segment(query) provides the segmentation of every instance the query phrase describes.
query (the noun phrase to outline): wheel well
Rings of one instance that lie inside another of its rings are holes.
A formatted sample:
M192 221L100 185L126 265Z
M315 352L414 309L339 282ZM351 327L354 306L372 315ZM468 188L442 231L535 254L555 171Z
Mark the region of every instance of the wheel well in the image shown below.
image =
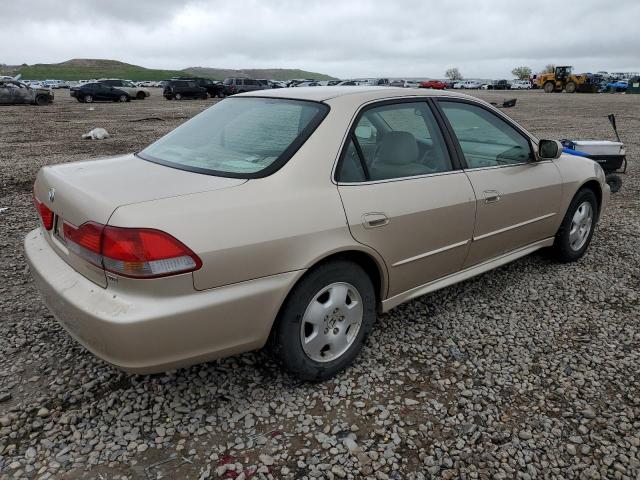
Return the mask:
M368 254L364 252L356 250L350 250L336 253L324 258L308 269L310 270L326 263L337 260L344 260L352 262L363 268L373 283L377 304L380 304L383 298L383 291L384 286L383 277L380 267L375 259Z
M602 192L601 187L598 181L594 180L590 180L584 184L580 189L588 189L593 191L596 197L598 204L598 216L600 212L600 207L602 203Z

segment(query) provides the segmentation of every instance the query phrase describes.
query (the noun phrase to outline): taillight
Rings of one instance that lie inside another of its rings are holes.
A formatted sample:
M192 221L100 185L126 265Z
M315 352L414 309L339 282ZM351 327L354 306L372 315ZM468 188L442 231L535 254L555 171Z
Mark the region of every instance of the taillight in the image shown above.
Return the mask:
M159 230L124 228L106 226L103 231L102 246L103 265L106 270L125 276L134 277L155 277L187 272L199 269L202 264L200 259L190 249L173 237L166 233Z
M34 204L38 212L44 228L47 230L51 230L53 227L54 214L45 204L41 202L34 196L33 198Z
M202 263L198 256L187 247L169 234L155 229L142 229L105 226L89 221L78 228L64 221L64 233L68 248L95 265L102 267L106 270L124 276L136 278L153 278L189 272L200 268Z

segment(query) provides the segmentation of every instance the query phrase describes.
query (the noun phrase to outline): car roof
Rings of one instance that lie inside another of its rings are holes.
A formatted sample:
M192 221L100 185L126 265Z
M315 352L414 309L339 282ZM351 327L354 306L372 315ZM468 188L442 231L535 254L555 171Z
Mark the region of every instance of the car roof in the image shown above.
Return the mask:
M272 90L261 90L252 92L248 92L236 95L242 97L263 97L293 99L316 101L325 101L342 97L350 97L350 100L358 100L354 97L360 97L363 102L379 99L396 97L431 96L439 96L465 98L471 98L467 95L458 93L442 91L437 91L429 89L410 89L398 87L374 86L320 86L318 87L303 87Z

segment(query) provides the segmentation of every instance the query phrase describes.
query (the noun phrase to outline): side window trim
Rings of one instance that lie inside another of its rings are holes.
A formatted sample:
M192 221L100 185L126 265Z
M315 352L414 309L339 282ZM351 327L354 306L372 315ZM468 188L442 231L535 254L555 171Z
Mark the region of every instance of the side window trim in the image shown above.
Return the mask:
M354 132L350 136L351 140L353 143L365 176L365 181L371 181L371 177L368 166L364 158L364 155L359 142Z
M515 166L519 166L532 162L520 162L522 163L485 167L470 167L467 163L462 148L446 115L442 109L441 103L459 103L471 105L482 109L505 123L512 128L524 138L528 143L530 147L530 154L535 157L534 141L529 134L516 125L508 118L498 114L480 103L460 98L439 98L433 101L440 117L454 147L460 160L461 167L466 170L475 170L491 168L505 168Z
M332 175L332 181L337 184L346 184L353 185L374 182L385 182L439 175L448 174L459 172L465 168L463 152L458 153L456 146L457 140L451 138L448 128L450 128L447 121L443 116L437 103L433 101L433 97L428 97L406 97L375 101L361 106L352 120L347 133L345 137L337 160L334 164ZM443 138L444 143L449 155L452 166L452 170L444 172L439 172L431 174L425 174L381 180L369 180L371 178L364 160L360 146L355 136L355 129L366 112L371 109L388 105L395 105L405 103L421 103L422 101L435 117L437 126ZM367 179L360 182L343 182L337 177L340 171L350 143L352 139L365 173Z

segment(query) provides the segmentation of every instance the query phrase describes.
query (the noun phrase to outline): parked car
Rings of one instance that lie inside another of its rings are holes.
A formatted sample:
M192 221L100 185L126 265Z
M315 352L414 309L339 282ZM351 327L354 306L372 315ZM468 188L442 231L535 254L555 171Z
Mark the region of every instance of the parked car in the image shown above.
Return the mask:
M538 140L497 108L469 96L426 90L335 87L255 91L219 102L136 154L43 167L37 174L33 192L41 226L25 236L25 252L31 273L53 315L87 349L118 367L137 372L158 372L260 348L269 340L273 352L285 367L304 380L329 378L353 362L375 324L376 315L414 298L467 279L549 246L560 261L577 261L587 252L596 223L608 205L609 191L602 168L590 159L564 154L558 140Z
M70 96L75 97L80 102L91 103L95 101L114 101L127 102L131 100L130 96L126 91L98 82L91 83L87 83L70 88Z
M210 79L195 77L191 78L187 77L173 78L172 80L184 80L191 81L195 82L198 86L204 88L208 94L212 98L216 98L214 97L223 98L224 96L224 86L219 82L214 81Z
M443 90L447 88L447 87L446 83L438 80L428 80L419 83L419 87L422 88L434 89Z
M481 88L482 84L479 82L471 80L463 80L465 81L460 81L454 84L453 88L456 89L477 89Z
M25 104L46 105L52 103L54 96L53 92L47 88L32 87L22 82L9 77L4 77L0 79L0 104Z
M163 92L163 96L168 100L180 100L189 98L194 99L204 99L208 98L208 94L206 88L199 86L194 80L171 80L166 82Z
M605 91L610 92L625 92L628 88L628 81L623 80L620 80L616 81L607 83L605 87Z
M345 81L341 81L334 85L335 86L357 86L359 85L357 81L353 80L343 80Z
M531 82L528 80L513 80L510 84L510 89L519 89L517 90L524 89L531 89Z
M225 95L232 95L237 93L241 93L254 91L263 89L266 87L260 83L256 79L233 77L228 77L223 80L223 83Z
M318 82L314 81L310 81L306 82L302 82L295 85L293 86L296 87L313 87L320 86L320 84Z
M132 82L127 80L117 79L99 79L98 82L118 89L124 91L128 94L130 98L135 99L144 99L150 96L150 92L147 88L137 85Z
M419 86L419 82L412 80L404 80L400 79L398 80L394 80L389 83L389 86L407 88L418 88Z
M506 80L504 79L502 80L496 80L494 81L490 84L489 85L488 89L497 90L509 90L512 88L512 84Z
M327 82L327 86L335 86L340 84L342 82L339 80L330 80L328 81Z

